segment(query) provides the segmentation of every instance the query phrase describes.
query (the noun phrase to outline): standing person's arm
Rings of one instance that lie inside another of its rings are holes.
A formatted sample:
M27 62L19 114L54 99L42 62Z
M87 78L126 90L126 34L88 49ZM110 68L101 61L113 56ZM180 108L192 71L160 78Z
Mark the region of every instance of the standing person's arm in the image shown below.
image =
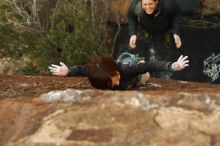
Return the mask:
M177 4L176 0L169 0L171 1L167 1L166 6L166 10L171 17L171 30L170 30L173 35L175 43L177 48L180 48L182 44L182 42L180 36L180 22L182 18L182 16L179 5Z
M179 12L173 12L178 14L174 14L172 15L171 24L171 32L174 34L180 35L180 22L182 18L181 14L177 13Z
M139 0L133 0L131 3L131 4L128 10L128 19L129 35L130 37L129 44L131 48L135 48L136 47L137 33L138 17L139 16L135 15L135 10L136 4L137 4Z
M182 44L182 42L180 36L179 27L182 16L181 18L181 14L175 14L172 19L172 26L171 30L173 34L174 40L177 48L180 48Z

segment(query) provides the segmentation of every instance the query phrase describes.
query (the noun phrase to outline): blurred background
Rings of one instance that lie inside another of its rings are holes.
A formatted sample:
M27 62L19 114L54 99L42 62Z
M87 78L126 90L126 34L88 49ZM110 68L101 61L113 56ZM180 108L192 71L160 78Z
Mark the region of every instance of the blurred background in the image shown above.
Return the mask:
M19 75L49 75L48 66L52 63L57 64L61 61L66 63L69 67L78 64L84 64L94 56L102 54L112 56L116 59L122 52L127 51L143 56L147 56L148 60L154 60L175 61L181 54L189 56L190 66L182 72L174 73L163 72L159 73L152 73L152 76L169 79L174 79L190 81L214 83L220 83L219 75L220 71L220 8L211 10L209 14L186 16L182 19L181 26L181 36L183 44L180 49L176 49L173 43L172 37L168 35L162 37L153 38L148 34L142 31L138 34L139 38L137 48L133 50L129 50L128 42L129 38L128 34L127 15L127 8L132 0L40 0L0 0L0 74ZM215 1L216 5L220 6L220 2Z

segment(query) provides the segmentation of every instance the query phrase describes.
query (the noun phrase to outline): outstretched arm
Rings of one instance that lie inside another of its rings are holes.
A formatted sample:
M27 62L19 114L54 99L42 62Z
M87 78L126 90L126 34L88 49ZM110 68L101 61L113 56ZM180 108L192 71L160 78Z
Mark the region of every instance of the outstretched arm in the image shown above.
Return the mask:
M59 65L55 65L53 64L49 67L50 71L53 75L62 76L60 77L70 76L68 77L73 76L86 76L87 74L87 67L84 65L77 65L70 68L67 67L64 63L60 62L60 67Z
M135 64L122 64L121 67L123 71L130 75L135 75L142 74L147 72L164 71L178 71L182 70L186 67L190 65L187 64L189 63L188 56L185 56L181 55L176 62L172 63L171 62L157 61L149 61L141 63Z

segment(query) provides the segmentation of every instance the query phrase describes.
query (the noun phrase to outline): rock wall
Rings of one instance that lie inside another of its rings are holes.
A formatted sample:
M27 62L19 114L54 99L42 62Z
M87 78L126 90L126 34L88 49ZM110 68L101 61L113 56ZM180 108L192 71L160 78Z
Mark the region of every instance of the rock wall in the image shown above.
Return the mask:
M6 76L0 75L0 86L2 90L0 90L0 145L5 146L126 146L163 146L216 146L220 145L220 129L219 125L220 119L220 86L216 85L194 83L191 82L151 79L146 86L138 89L127 91L104 91L91 88L85 78L69 78L47 77L40 76L36 77L32 76Z

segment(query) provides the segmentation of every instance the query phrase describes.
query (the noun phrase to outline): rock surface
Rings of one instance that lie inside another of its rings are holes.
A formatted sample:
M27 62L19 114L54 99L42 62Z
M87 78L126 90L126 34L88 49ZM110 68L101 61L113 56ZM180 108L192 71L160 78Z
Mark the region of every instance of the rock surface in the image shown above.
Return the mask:
M85 78L66 78L39 76L16 76L0 75L0 141L0 145L5 146L147 146L220 146L220 86L216 85L170 80L150 79L149 83L141 88L124 91L117 91L99 90L93 89Z

